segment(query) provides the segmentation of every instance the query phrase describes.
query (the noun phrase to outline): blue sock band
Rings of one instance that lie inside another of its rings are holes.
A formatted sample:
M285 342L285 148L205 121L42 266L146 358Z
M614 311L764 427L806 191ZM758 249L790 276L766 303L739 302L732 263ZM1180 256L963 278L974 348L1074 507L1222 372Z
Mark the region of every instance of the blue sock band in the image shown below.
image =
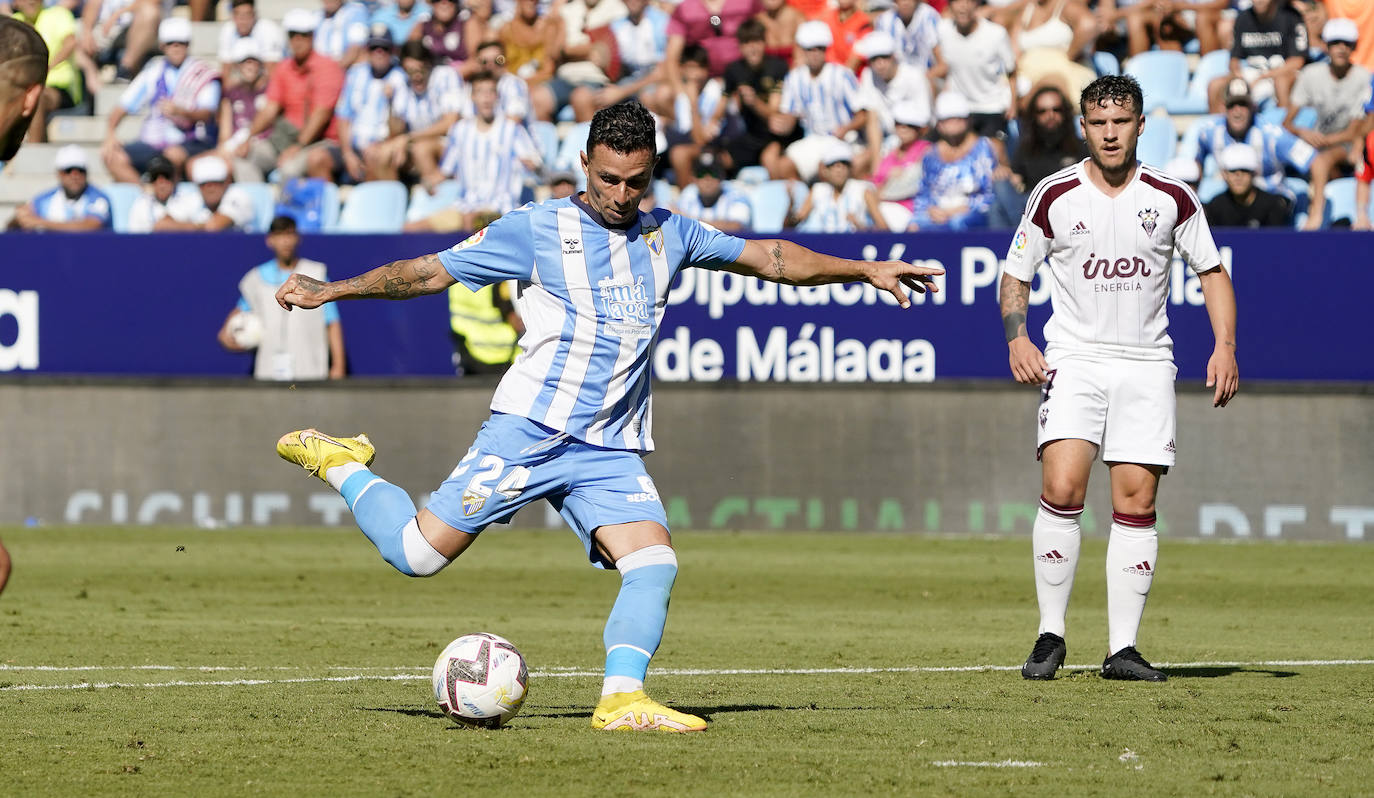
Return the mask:
M339 490L352 512L359 527L376 547L386 561L399 571L410 576L414 576L404 553L402 531L417 511L411 499L404 490L384 480L366 469L348 476Z
M660 643L665 625L671 590L677 574L677 566L662 564L636 568L623 576L621 589L606 624L603 639L607 651L605 669L605 676L623 676L641 680L645 678L649 662Z

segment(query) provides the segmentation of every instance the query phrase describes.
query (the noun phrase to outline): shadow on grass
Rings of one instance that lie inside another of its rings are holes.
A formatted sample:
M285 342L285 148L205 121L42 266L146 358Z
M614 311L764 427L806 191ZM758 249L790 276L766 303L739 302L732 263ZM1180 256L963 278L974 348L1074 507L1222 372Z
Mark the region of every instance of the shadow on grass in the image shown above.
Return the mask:
M1267 675L1274 678L1285 678L1299 676L1297 672L1244 667L1224 666L1169 666L1161 669L1172 679L1186 679L1219 678L1231 676L1240 673Z
M739 704L708 707L673 707L681 711L701 716L709 720L716 714L743 712L776 711L787 711L811 709L824 709L815 705L788 707L774 705ZM521 716L527 718L559 719L570 718L591 718L592 708L588 706L540 706L537 711L522 712ZM356 707L360 711L393 713L414 717L424 717L442 720L447 719L447 715L436 709L405 707Z

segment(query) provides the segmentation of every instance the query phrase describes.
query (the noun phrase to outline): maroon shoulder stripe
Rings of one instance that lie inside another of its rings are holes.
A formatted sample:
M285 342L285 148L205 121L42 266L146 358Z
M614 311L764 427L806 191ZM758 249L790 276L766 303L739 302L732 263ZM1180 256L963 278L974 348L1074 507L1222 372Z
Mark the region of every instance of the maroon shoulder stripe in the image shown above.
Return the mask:
M1053 239L1054 235L1049 218L1050 207L1054 201L1065 193L1079 185L1080 181L1075 175L1062 181L1046 187L1029 213L1029 218L1042 232L1047 239Z
M1187 187L1161 178L1142 168L1140 176L1142 181L1154 188L1169 195L1174 200L1177 210L1177 225L1180 225L1199 210L1197 201Z

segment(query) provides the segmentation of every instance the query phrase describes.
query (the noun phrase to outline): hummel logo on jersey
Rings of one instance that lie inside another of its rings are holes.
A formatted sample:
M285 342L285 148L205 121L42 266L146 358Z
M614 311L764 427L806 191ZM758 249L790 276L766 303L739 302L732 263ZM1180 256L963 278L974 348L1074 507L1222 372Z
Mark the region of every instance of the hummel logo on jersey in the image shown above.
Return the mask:
M1123 568L1123 572L1134 575L1143 576L1150 576L1153 574L1151 564L1147 561L1142 561L1141 563Z
M1170 439L1164 447L1164 451L1171 454L1176 453L1176 448L1174 439Z
M1087 234L1090 232L1086 225L1081 220L1071 229L1071 235L1082 235Z
M583 250L580 240L576 238L563 238L564 247L563 251L565 255L582 254Z
M1069 559L1056 550L1049 550L1051 551L1036 556L1036 560L1051 564L1063 564L1068 562Z

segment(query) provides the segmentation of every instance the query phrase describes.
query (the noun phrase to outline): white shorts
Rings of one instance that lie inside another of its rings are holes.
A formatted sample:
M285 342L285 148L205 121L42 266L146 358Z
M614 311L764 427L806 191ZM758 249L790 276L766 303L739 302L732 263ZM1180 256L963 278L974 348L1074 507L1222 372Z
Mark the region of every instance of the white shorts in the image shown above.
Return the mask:
M1176 403L1174 385L1177 368L1171 361L1149 361L1092 358L1079 355L1047 357L1050 366L1037 413L1037 457L1047 443L1062 439L1083 439L1098 445L1102 461L1172 466L1175 462Z

